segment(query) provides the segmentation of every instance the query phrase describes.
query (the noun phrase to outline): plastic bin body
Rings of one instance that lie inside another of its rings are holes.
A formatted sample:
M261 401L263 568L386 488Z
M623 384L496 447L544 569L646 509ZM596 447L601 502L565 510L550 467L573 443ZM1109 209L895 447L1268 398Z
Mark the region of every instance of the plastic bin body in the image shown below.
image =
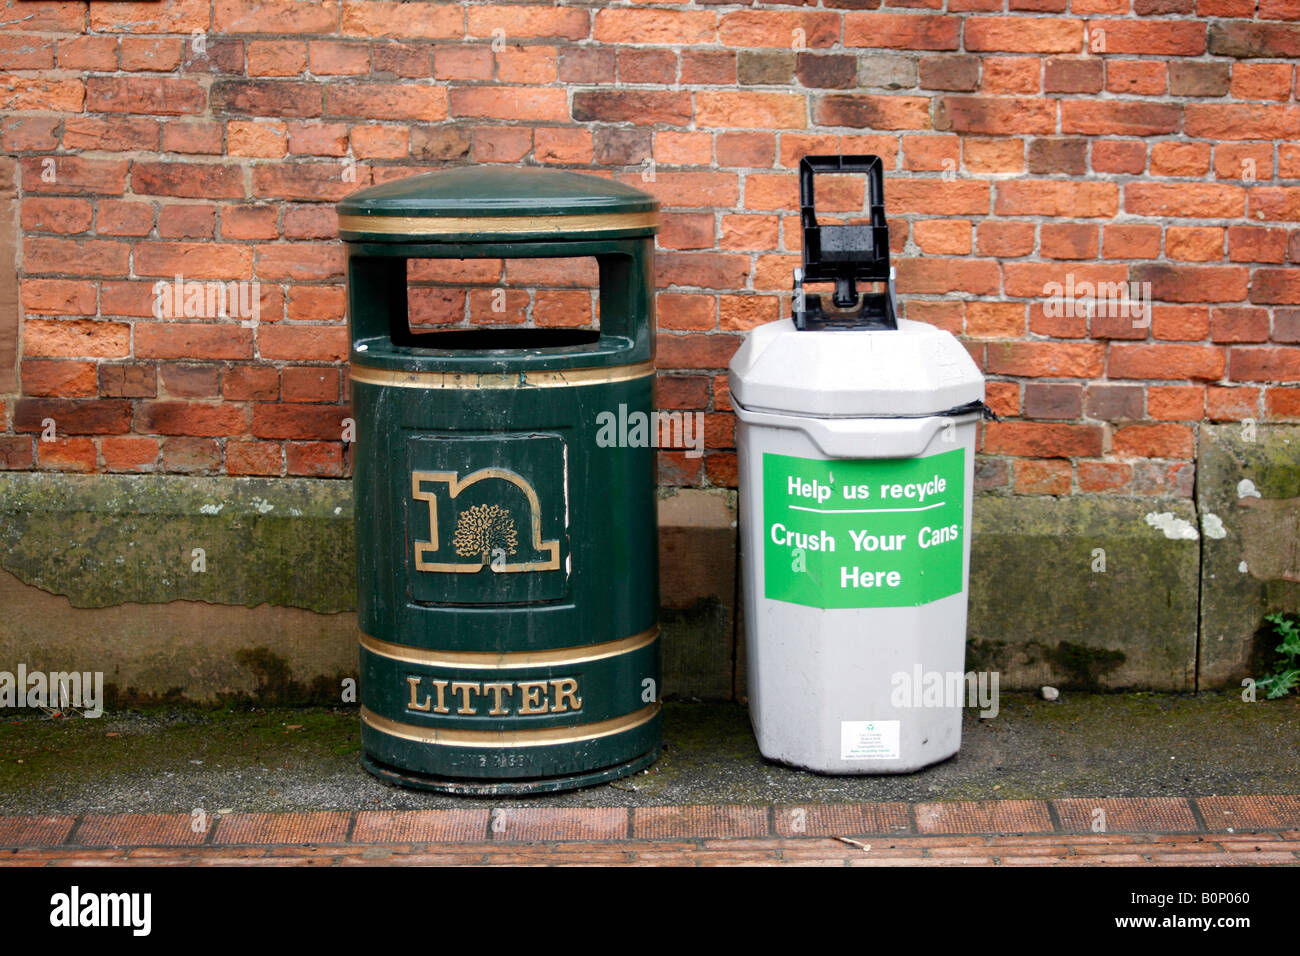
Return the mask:
M397 784L468 794L522 793L569 789L629 774L655 760L660 746L657 557L654 448L599 442L601 414L649 412L654 404L652 261L656 203L644 193L580 174L502 169L469 169L418 176L354 194L339 205L341 233L348 245L352 399L357 433L354 462L363 764L374 773ZM413 329L407 320L408 259L508 259L594 256L600 272L600 329Z
M738 423L741 546L749 707L760 751L768 758L827 774L907 773L951 756L960 746L974 453L983 377L953 336L924 324L899 320L897 329L801 332L785 319L756 329L732 361L730 382Z

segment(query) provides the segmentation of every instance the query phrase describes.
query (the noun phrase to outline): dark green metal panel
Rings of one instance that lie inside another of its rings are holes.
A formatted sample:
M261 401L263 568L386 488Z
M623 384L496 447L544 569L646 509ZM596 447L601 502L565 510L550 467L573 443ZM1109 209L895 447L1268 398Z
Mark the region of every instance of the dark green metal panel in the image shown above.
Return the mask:
M649 413L653 406L652 263L655 201L647 195L590 176L492 168L420 176L364 191L339 203L340 219L369 215L365 232L347 231L353 404L357 430L355 477L364 765L398 784L467 793L535 792L582 786L635 771L653 761L660 744L654 448L601 446L597 415ZM600 272L600 330L456 330L413 334L407 323L406 260L412 258L520 258L595 256ZM445 231L440 221L476 217L492 221L491 232ZM634 227L609 229L608 215L650 216ZM512 216L531 223L522 230L501 222ZM528 230L541 220L554 234Z

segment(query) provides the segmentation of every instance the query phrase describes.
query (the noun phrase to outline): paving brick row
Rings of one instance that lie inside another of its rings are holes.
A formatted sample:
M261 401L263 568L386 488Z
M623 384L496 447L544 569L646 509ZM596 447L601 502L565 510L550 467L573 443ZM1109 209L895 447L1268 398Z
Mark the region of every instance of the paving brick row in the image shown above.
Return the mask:
M1183 798L1145 798L1065 799L1052 801L1061 829L1067 832L1089 832L1101 825L1106 832L1127 831L1159 832L1196 831L1201 829L1188 800Z
M1068 835L1070 846L1134 844L1213 838L1234 843L1269 842L1300 838L1300 795L1266 795L1193 798L1065 798L1049 802L1024 800L826 805L641 807L634 808L481 807L441 810L280 813L235 813L198 823L189 813L19 816L0 817L0 847L90 848L147 847L190 849L208 844L230 847L313 847L303 855L328 855L329 846L424 846L424 852L440 852L456 844L549 842L587 845L593 841L688 841L691 849L719 850L710 841L720 841L731 851L846 836L864 842L904 839L927 841L927 847L1034 846L1046 835Z
M418 866L484 865L485 854L479 854L473 857L456 854L428 853L411 854L412 855L379 860L352 857L344 858L339 861L340 866L407 865Z
M1110 845L1130 843L1151 839L1189 840L1206 839L1206 834L1165 834L1120 832L1120 833L1090 833L1062 833L1061 836L1068 841L1070 845ZM982 838L993 846L1042 843L1044 834L1020 834L1018 835L988 835Z
M209 835L207 821L200 821L201 825L196 830L194 818L188 813L170 814L121 814L86 816L82 818L68 839L68 844L86 846L190 845L205 843Z
M993 847L987 849L988 854L1001 858L1006 858L1020 856L1031 856L1043 853L1044 841L1040 840L1037 844L1029 845L1016 845ZM945 858L969 855L969 848L957 847L931 847L925 849L926 856L933 858ZM1057 846L1058 852L1062 855L1069 855L1069 848L1065 846Z
M971 866L1221 865L1300 864L1300 835L1289 840L1261 841L1258 847L1243 842L1222 847L1213 841L1198 843L1181 840L1124 845L1070 844L1046 835L1037 842L998 847L935 846L923 837L910 837L868 850L831 840L795 841L782 838L688 842L598 842L559 844L521 844L507 849L498 843L454 844L448 848L335 846L328 848L194 846L185 848L151 848L149 853L83 850L76 853L65 847L31 852L13 861L31 865L75 866L132 864L229 866L234 865L358 866L377 865L504 865L513 866L658 865Z
M3 851L0 860L6 863L12 860L32 858L54 859L66 856L88 856L108 859L124 857L128 852L127 848L109 848L101 849L82 847L70 847L57 846L53 847L26 847Z
M943 803L919 803L915 808L918 833L982 833L1051 832L1055 830L1046 802L1025 800L1001 801L963 801Z
M534 846L509 849L492 847L488 855L491 860L503 860L510 859L525 862L539 862L549 864L559 864L569 862L594 862L603 860L613 862L626 861L630 852L619 845L606 845L601 849L590 849L581 853L567 854L555 854L550 847L544 844Z
M781 867L810 868L843 867L847 865L846 861L827 859L793 859L785 858L780 863Z
M289 845L267 845L260 854L269 857L290 857L301 856L305 858L317 858L372 855L378 858L377 849L380 854L391 855L391 851L388 847L354 844L324 844L307 846Z
M306 867L320 864L315 861L306 859L286 859L246 858L230 856L218 856L208 857L198 857L193 863L203 866L285 866ZM333 861L326 861L325 865L329 865Z
M219 844L245 844L254 843L277 844L320 843L339 843L346 842L351 813L320 811L303 813L236 813L222 817L218 822L213 842Z
M949 860L933 860L920 857L885 859L876 860L865 859L851 859L846 862L847 866L862 867L900 867L904 868L919 867L950 867L975 865L980 866L990 866L995 865L995 861L988 857L973 857L965 859Z
M1254 865L1270 863L1300 864L1300 851L1261 853L1248 857L1232 853L1197 855L1188 856L1176 853L1154 853L1147 859L1154 864L1168 864L1184 866L1205 865L1221 866L1226 865Z
M513 807L495 807L491 812L489 827L493 839L503 841L626 839L630 833L629 812L624 808L587 808Z
M1199 798L1195 801L1208 828L1212 830L1261 828L1266 829L1295 828L1300 825L1300 795L1248 795L1243 796L1208 797Z
M1059 860L1053 865L1077 867L1088 866L1133 866L1142 865L1148 863L1148 857L1141 854L1131 853L1110 853L1089 857L1074 856Z
M1276 852L1285 850L1290 846L1294 847L1294 844L1282 843L1270 843L1261 841L1256 843L1247 842L1241 843L1226 843L1218 844L1224 852L1246 854L1265 852Z
M72 831L77 818L70 816L23 816L0 818L0 846L56 845L63 842Z
M632 839L743 837L767 836L771 831L769 807L729 806L635 807L632 817Z
M175 860L188 860L194 857L196 850L190 847L140 846L116 851L133 860L146 861L151 865L159 865ZM227 855L236 855L250 858L265 855L267 848L259 847L241 848L226 848L222 852ZM37 853L43 853L43 850L33 850Z
M935 859L923 857L913 859L901 858L893 860L881 860L880 865L908 865L946 867L965 866L989 866L998 865L995 857L983 855L971 855L971 856ZM867 860L864 865L869 865L873 861Z
M984 834L949 835L909 834L900 835L896 834L882 837L874 837L870 835L863 835L859 838L861 842L870 842L874 845L888 846L893 842L903 842L930 847L948 846L978 849L988 846L993 838ZM1026 838L1034 841L1041 841L1044 836L1040 834Z
M702 867L735 867L742 866L753 867L772 868L784 865L779 860L765 860L761 861L749 860L737 860L709 858L697 862L696 865Z
M357 814L351 841L360 843L477 842L489 838L490 808L472 809L394 811L362 811Z
M46 865L52 867L76 867L80 868L101 867L107 867L121 864L125 861L108 859L102 857L68 856L47 861Z
M1200 848L1205 847L1214 850L1214 846L1210 844L1175 844L1172 840L1168 843L1152 841L1089 845L1079 845L1072 842L1066 845L1073 856L1086 857L1103 857L1110 854L1125 853L1147 854L1163 846L1169 847L1177 846L1177 852L1184 853L1202 852Z
M996 858L999 865L1010 866L1056 866L1066 861L1065 857L1058 855L1040 854L1035 855L1011 856L1003 856Z
M820 836L893 834L914 832L911 808L907 803L881 803L877 804L813 805L783 805L774 808L773 819L775 832L782 836Z

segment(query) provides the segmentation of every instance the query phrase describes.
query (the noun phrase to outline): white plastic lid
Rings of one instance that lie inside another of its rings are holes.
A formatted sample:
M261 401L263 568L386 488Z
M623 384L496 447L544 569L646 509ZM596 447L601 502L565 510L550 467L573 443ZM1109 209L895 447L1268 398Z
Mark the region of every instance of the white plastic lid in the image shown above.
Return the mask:
M968 352L952 334L921 322L900 319L896 330L798 331L788 318L754 328L731 360L729 378L732 401L748 410L826 418L920 416L940 413L984 398L984 378Z

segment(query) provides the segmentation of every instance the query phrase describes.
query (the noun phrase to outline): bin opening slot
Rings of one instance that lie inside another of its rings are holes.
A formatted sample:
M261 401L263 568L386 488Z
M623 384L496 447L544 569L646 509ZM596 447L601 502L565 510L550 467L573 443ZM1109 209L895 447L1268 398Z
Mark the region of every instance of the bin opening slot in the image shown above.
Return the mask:
M599 330L588 329L519 327L513 328L425 328L400 329L393 337L394 344L402 347L448 351L532 350L546 348L567 348L596 344L600 338Z
M599 341L598 306L599 267L594 256L534 259L409 259L406 264L407 304L405 321L394 315L391 330L392 342L400 347L445 350L507 350L561 348L595 344Z

